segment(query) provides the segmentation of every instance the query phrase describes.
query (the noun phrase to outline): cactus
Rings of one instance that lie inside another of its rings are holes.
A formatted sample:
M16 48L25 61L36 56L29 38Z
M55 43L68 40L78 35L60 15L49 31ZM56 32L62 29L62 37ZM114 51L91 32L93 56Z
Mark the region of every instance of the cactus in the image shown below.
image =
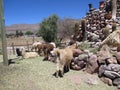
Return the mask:
M107 28L104 28L102 32L104 36L105 39L110 33L109 30L109 28L105 27Z
M86 30L86 20L84 19L81 20L81 24L82 36L82 41L85 41L87 39Z
M89 9L90 12L92 8L92 6L91 2L89 5L88 3Z
M112 32L116 30L116 23L112 23Z
M74 30L74 34L76 35L79 30L79 24L77 23L75 23Z

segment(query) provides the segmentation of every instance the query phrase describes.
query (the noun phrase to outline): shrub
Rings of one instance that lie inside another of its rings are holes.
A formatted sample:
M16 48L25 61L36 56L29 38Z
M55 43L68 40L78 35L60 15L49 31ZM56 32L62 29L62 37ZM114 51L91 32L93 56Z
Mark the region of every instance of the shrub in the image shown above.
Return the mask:
M110 28L105 27L107 28L104 28L102 32L103 32L104 38L105 38L110 34L109 29Z
M53 15L49 17L47 18L49 19L44 19L42 23L40 25L39 33L43 38L46 42L56 41L54 40L57 39L57 34L56 36L57 32L57 24L58 16L57 15Z

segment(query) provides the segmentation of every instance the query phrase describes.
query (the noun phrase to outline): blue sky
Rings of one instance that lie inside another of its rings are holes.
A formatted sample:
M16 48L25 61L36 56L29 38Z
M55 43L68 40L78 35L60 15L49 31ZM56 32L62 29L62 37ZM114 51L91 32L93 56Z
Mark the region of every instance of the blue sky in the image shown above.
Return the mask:
M59 17L60 18L68 18L66 17L71 18L80 19L80 18L85 16L85 15L88 10L88 4L91 3L93 4L93 7L98 8L99 2L101 0L4 0L4 8L5 24L8 26L14 24L33 24L40 23L43 19L48 17L49 16L53 14L57 14Z

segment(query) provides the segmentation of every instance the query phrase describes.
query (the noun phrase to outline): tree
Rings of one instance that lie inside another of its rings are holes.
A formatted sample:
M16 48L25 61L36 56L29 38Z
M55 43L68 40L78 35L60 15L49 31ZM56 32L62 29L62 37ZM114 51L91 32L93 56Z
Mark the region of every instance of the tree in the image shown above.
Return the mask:
M33 32L29 31L27 31L26 30L25 35L33 35Z
M55 41L57 38L57 26L58 16L54 14L54 15L51 16L46 19L44 19L40 25L39 33L43 38L46 42L48 42Z
M19 37L19 32L20 31L16 30L16 37Z
M21 30L19 33L20 36L23 36L23 32Z
M72 35L76 32L74 32L75 27L74 29L75 25L75 23L79 23L79 20L68 18L62 18L64 19L59 19L58 24L58 29L57 36L61 39L68 38L72 37L70 36Z

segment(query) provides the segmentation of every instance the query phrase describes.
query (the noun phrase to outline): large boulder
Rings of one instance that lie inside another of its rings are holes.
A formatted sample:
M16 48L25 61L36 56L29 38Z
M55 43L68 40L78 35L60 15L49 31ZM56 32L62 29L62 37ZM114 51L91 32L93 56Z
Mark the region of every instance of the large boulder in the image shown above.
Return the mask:
M97 61L97 56L96 55L92 55L92 57L91 55L87 62L86 67L86 71L91 74L98 72L98 66L99 68Z
M99 64L106 64L107 62L106 63L107 59L111 59L112 55L110 52L110 47L109 49L108 45L103 45L99 52L97 54Z

